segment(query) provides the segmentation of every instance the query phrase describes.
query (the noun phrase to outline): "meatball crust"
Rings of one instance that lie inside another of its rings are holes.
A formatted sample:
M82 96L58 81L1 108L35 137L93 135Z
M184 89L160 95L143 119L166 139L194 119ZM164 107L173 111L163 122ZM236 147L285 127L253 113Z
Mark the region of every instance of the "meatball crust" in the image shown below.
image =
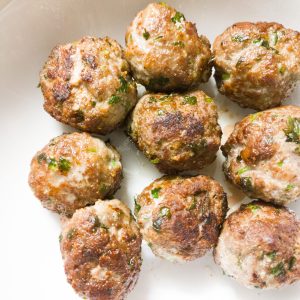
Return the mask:
M232 133L225 144L222 148L223 153L226 158L223 167L226 176L228 180L243 190L249 197L256 198L282 205L286 204L297 199L300 195L300 119L300 107L294 106L283 106L254 114L248 116L236 124Z
M137 94L136 85L131 78L129 65L124 58L121 46L114 40L107 37L103 38L88 37L87 36L78 41L64 45L58 45L52 51L40 74L40 85L45 99L44 106L45 110L53 117L59 121L85 131L101 134L106 134L110 132L120 125L124 120L127 114L134 106L137 100Z
M205 36L198 36L196 26L190 22L186 21L184 15L173 8L163 3L153 3L148 5L145 9L139 12L129 27L126 34L126 44L125 55L130 64L135 79L142 84L148 89L154 91L165 91L184 90L203 82L207 82L211 74L211 65L210 61L211 57L210 42Z
M200 169L213 162L220 145L222 132L218 122L217 108L212 99L203 92L199 90L182 94L146 94L138 103L133 112L129 126L129 134L137 146L158 168L161 172L169 174L187 170L192 170L199 171Z
M220 228L225 218L227 210L227 199L223 189L218 182L209 177L200 175L196 177L175 177L165 176L156 180L142 191L143 192L137 197L135 205L135 212L143 237L151 248L154 254L165 259L176 262L181 262L193 260L202 256L210 249L216 245Z
M293 89L295 84L300 78L300 33L284 27L280 24L272 22L272 23L261 22L255 23L243 22L232 25L214 40L213 49L215 76L219 92L236 102L241 106L261 110L279 106L283 100L289 96Z
M129 209L121 201L113 199L105 201L99 200L92 206L81 209L76 211L71 219L65 223L59 240L62 254L64 261L65 271L68 281L79 295L85 298L93 300L122 300L132 290L136 283L140 271L141 263L141 236L137 225Z
M296 218L294 213L283 207L277 207L267 203L255 201L247 205L242 205L240 209L229 216L224 223L214 254L215 262L220 265L224 272L235 279L241 284L247 287L266 288L266 289L277 288L293 283L300 278L300 223Z
M119 187L122 176L122 167L119 153L111 146L96 138L91 137L88 133L73 133L61 135L53 139L41 150L36 153L31 162L31 170L29 176L29 184L34 192L36 197L40 199L44 207L56 212L67 215L72 215L75 210L90 204L94 204L96 200L112 196Z

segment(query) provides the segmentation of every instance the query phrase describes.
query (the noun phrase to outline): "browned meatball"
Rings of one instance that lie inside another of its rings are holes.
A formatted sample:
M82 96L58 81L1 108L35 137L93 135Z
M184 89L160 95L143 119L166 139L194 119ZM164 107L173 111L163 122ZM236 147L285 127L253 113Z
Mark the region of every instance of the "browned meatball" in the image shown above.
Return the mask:
M236 124L234 130L225 144L222 148L226 160L223 166L225 174L228 180L242 189L248 196L280 204L286 204L300 197L300 107L294 106L283 106L285 107L276 108L250 115L245 118Z
M60 235L61 250L64 261L66 275L69 282L78 294L86 299L97 300L122 300L132 290L136 283L140 271L141 263L141 236L137 225L128 208L120 200L109 200L103 201L99 200L92 206L85 208L76 211L71 219L64 224L61 236Z
M129 66L123 55L123 51L121 47L115 40L108 38L84 37L80 40L69 44L56 46L52 51L40 74L40 84L45 99L44 106L45 110L52 116L59 121L72 126L81 130L102 134L106 134L110 132L120 125L124 120L127 114L133 107L136 103L137 99L136 85L132 80Z
M248 107L258 110L262 110L280 105L282 101L290 95L296 82L300 79L300 34L299 32L284 28L281 24L261 22L256 23L245 22L241 23L237 23L228 28L219 36L215 40L213 47L215 73L215 77L219 91L243 107Z
M119 187L122 176L122 167L119 153L111 146L96 138L91 137L88 133L73 133L59 136L53 139L41 150L36 153L31 162L31 169L29 177L29 183L36 197L40 199L44 207L59 213L70 215L77 209L93 203L97 200L112 196Z
M277 207L261 202L253 202L247 205L242 205L240 209L230 215L224 223L214 255L216 263L221 266L224 272L235 279L244 286L270 289L277 288L290 284L300 279L300 224L293 213L283 207Z
M226 196L221 185L210 177L200 175L196 177L163 177L155 181L143 190L143 192L137 197L135 205L135 212L143 237L148 243L155 255L172 261L181 262L193 260L202 256L217 243L218 234L227 212L227 203Z
M138 147L158 168L162 173L174 173L187 170L193 170L197 171L214 161L217 152L219 148L222 132L218 122L217 108L212 99L203 92L199 90L183 94L147 94L139 101L133 112L129 127L129 134Z
M126 35L126 44L125 55L131 66L134 77L138 82L146 86L147 89L155 91L170 91L187 89L202 82L207 82L211 74L211 53L209 40L204 36L198 36L196 26L190 22L186 21L184 15L164 3L153 3L148 5L145 9L138 13L128 29Z

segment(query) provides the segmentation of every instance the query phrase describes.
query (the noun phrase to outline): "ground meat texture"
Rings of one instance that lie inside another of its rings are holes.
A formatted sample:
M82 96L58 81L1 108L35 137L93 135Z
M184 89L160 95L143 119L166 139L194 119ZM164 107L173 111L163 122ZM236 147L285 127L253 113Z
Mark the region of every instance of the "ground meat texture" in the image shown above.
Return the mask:
M215 261L223 270L228 275L234 278L241 284L249 288L253 287L266 289L279 288L285 285L291 284L300 279L300 223L296 218L294 213L283 207L278 207L267 203L255 201L247 205L242 205L240 209L229 216L224 223L214 254Z
M196 177L177 177L165 176L155 181L143 190L143 191L137 198L135 204L135 212L143 237L148 243L155 255L168 260L176 262L181 262L193 260L202 256L210 249L216 245L220 228L226 215L227 209L227 201L226 196L221 185L210 177L200 175Z
M300 78L300 33L292 30L284 28L281 24L260 22L258 23L242 22L244 23L237 23L228 28L214 40L213 50L215 73L215 77L219 91L243 107L252 108L258 110L262 110L274 107L280 105L283 100L289 96L293 89L295 84Z
M110 132L120 125L124 120L127 114L134 106L137 100L137 94L136 85L131 78L129 65L123 56L123 51L120 45L116 41L109 38L84 37L80 40L69 44L56 46L52 51L40 74L40 85L45 99L44 106L45 110L52 116L59 121L85 131L101 134L106 134Z
M75 210L90 204L94 204L96 200L112 196L119 187L122 176L122 167L119 153L110 145L85 133L73 133L62 135L53 139L41 150L36 153L31 162L31 169L29 177L29 183L36 197L40 199L44 207L59 213L67 215L72 215Z
M140 100L133 112L128 131L130 136L137 146L158 168L161 172L169 174L187 170L193 170L198 171L205 166L213 162L220 145L220 141L222 133L218 121L218 115L216 106L211 98L201 91L194 91L183 94L147 94Z
M207 82L211 74L211 53L209 40L204 36L198 36L196 26L190 22L186 21L184 15L173 8L163 3L153 3L148 5L145 9L139 12L129 27L126 34L126 44L125 55L131 66L134 77L138 82L146 86L147 89L154 91L170 91L187 89L202 82Z
M222 148L223 153L226 158L223 167L226 176L228 180L242 189L249 197L256 198L282 205L286 204L300 197L300 107L294 106L284 106L253 114L248 116L236 124L232 133L225 144Z
M141 263L141 236L137 225L129 209L120 200L111 200L103 201L99 200L92 206L77 210L71 219L64 224L60 240L60 245L62 254L64 261L65 271L68 281L79 295L85 299L98 300L122 300L132 290L136 283L140 271Z

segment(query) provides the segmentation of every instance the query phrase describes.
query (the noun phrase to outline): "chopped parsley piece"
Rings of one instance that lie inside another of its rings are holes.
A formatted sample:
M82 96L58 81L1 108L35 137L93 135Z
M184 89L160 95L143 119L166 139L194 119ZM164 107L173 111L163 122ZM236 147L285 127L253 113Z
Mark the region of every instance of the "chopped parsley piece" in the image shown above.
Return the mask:
M158 164L160 161L160 159L158 158L153 158L155 159L151 159L150 162L154 164Z
M108 230L108 227L106 226L102 223L101 223L99 218L96 214L94 217L93 215L91 222L92 220L93 226L92 231L95 232L99 229L97 228L101 228L107 230Z
M207 96L205 96L204 101L208 103L212 103L213 101L213 99L211 97Z
M124 77L120 76L119 78L120 82L120 86L117 90L117 92L124 93L128 91L128 83Z
M160 210L160 216L163 217L167 217L169 220L171 217L171 213L169 208L167 207L162 207Z
M223 82L224 80L228 80L230 78L230 74L228 73L224 73L223 72L222 77Z
M284 160L282 160L278 162L277 165L277 166L282 167L284 162Z
M96 101L91 101L92 108L93 107L97 106L96 105Z
M114 159L113 158L110 162L111 167L114 168L117 166L117 161Z
M41 153L37 156L37 160L39 164L40 164L45 161L47 161L47 157L45 153Z
M89 148L86 150L87 152L96 153L97 151L97 149L93 147Z
M253 43L259 46L265 47L265 48L269 50L269 49L274 51L277 55L279 53L278 50L271 47L270 46L268 41L264 39L261 38L253 40Z
M250 209L251 209L252 212L254 212L262 208L260 206L253 203L249 203L246 207Z
M284 264L285 263L282 262L278 263L275 267L271 268L271 269L270 273L276 277L281 276L279 275L284 275L286 272L284 266Z
M281 65L278 67L279 74L280 73L282 76L284 74L286 70L285 66Z
M257 118L258 117L259 117L261 113L255 113L253 114L252 114L249 116L250 122L254 122Z
M183 104L187 104L194 105L197 103L197 99L196 96L184 96L183 99Z
M134 210L136 215L140 210L141 208L141 205L138 203L137 202L136 196L134 199Z
M237 174L240 175L241 175L246 172L250 170L251 170L251 168L247 166L246 166L242 168L237 171Z
M159 197L159 193L161 189L160 187L156 188L155 188L151 190L151 194L153 198L157 199Z
M287 142L291 142L300 143L300 118L295 118L289 117L288 120L287 124L287 128L284 131L287 137Z
M288 264L288 270L291 270L294 266L296 262L296 258L293 256L289 259Z
M52 170L56 170L57 166L57 161L53 158L49 158L48 161L48 168Z
M176 23L180 23L185 20L185 18L183 14L177 11L175 15L171 18L171 21L176 24Z
M285 187L285 191L290 191L296 186L293 184L288 184L286 188Z
M197 205L197 201L195 196L193 196L192 201L192 202L188 208L186 209L189 211L195 209Z
M156 97L150 96L148 100L149 103L157 102L157 99L155 98Z
M154 221L153 220L152 227L153 227L155 231L159 232L161 230L161 226L163 221L163 219L164 218L160 217L159 218Z
M272 34L271 32L270 38L270 42L272 46L275 46L277 44L278 40L278 36L277 32L273 32Z
M275 256L276 258L277 251L273 250L275 251L270 252L265 254L269 259L274 260Z
M60 157L58 163L58 167L61 172L68 172L70 170L71 166L71 162L68 160L62 157Z
M119 103L121 100L121 98L119 96L115 95L114 95L110 97L108 101L109 104L112 105Z
M232 37L232 41L238 42L242 42L249 39L249 37L247 36L237 34L233 36Z
M158 40L164 37L161 35L156 37L155 36L154 40Z
M248 191L252 191L253 187L252 184L251 177L242 177L240 181L241 186L244 190Z
M150 33L145 29L144 28L143 36L145 40L148 40L150 36Z
M71 240L75 235L76 234L76 230L77 229L73 228L69 230L66 236L67 238L67 239Z
M172 43L174 46L184 47L185 45L185 43L181 41L176 41Z

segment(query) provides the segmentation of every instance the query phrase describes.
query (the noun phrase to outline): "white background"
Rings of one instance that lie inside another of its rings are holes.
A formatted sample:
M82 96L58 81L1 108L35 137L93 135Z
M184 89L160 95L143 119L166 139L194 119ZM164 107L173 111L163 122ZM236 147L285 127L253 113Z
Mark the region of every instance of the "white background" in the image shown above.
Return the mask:
M36 88L39 78L39 71L53 46L78 39L84 35L109 36L124 44L124 35L128 25L138 11L144 7L148 1L135 0L79 1L63 0L44 1L22 0L16 1L0 0L0 120L1 130L0 163L1 174L0 241L0 299L50 300L57 299L69 300L78 298L66 281L59 249L58 236L60 231L59 218L41 207L39 201L35 199L28 186L27 181L31 156L53 137L71 130L52 119L42 108L43 99L40 90ZM154 257L146 245L143 245L143 256L144 260L138 284L128 298L132 300L183 300L197 299L248 300L256 299L267 300L291 299L295 300L300 298L300 283L277 291L247 290L222 274L221 270L214 264L210 253L204 258L183 265L173 264ZM185 14L186 18L196 23L199 33L207 35L211 41L228 26L237 21L276 21L296 30L300 31L300 1L294 0L225 0L217 0L166 1ZM160 175L130 143L121 129L110 136L112 141L122 153L125 177L117 196L132 208L133 196L138 193L148 184ZM216 97L220 115L220 122L224 131L223 142L231 131L235 122L253 111L242 109L217 93L213 79L209 83L201 87L211 96ZM211 175L222 182L228 194L230 206L236 208L244 197L242 193L225 183L221 168L222 156L219 152L217 161L201 173ZM287 103L299 103L300 88L291 97ZM300 204L292 204L291 206L300 216Z

